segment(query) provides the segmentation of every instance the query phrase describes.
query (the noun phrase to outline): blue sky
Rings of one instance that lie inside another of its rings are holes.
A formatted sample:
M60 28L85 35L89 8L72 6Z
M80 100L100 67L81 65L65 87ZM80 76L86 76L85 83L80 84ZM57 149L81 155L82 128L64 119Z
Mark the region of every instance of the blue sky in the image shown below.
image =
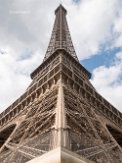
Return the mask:
M116 55L116 53L121 52L122 52L122 47L113 47L115 48L111 48L107 50L105 49L107 48L102 48L102 50L96 54L95 54L90 58L82 60L80 63L84 65L84 67L85 67L91 72L96 68L101 66L104 65L107 67L111 66L115 59Z
M45 1L39 0L31 0L27 1L23 0L8 0L4 1L1 1L0 10L0 81L1 88L0 91L0 111L4 110L8 106L22 94L27 88L31 81L29 74L37 67L41 64L44 56L47 49L54 22L55 16L54 11L61 2L68 11L67 18L72 39L78 57L81 63L92 73L92 77L91 82L101 95L102 95L116 107L122 112L122 105L121 101L122 97L122 32L122 0L107 0L107 6L106 4L106 0L52 0L54 1L46 0Z

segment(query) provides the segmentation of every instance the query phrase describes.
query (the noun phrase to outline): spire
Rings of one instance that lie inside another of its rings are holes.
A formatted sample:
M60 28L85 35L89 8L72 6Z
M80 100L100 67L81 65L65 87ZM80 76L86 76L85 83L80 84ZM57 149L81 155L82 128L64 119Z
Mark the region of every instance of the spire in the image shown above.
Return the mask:
M64 49L78 61L78 59L75 52L71 38L69 31L67 22L66 17L67 12L65 8L60 4L58 8L55 11L56 18L55 21L51 37L50 41L46 54L44 58L44 61L58 49Z

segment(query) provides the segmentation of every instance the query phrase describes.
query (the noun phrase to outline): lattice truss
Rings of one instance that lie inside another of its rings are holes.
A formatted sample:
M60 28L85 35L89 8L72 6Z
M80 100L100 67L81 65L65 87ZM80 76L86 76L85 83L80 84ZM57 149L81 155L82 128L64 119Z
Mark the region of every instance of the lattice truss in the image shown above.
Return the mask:
M51 89L43 98L39 99L31 105L24 119L20 125L17 128L11 137L9 142L5 144L5 146L0 155L0 163L10 163L8 162L15 163L24 163L34 158L43 154L51 149L52 128L53 124L54 126L55 116L55 110L57 98L57 88L54 88L51 92Z
M78 59L72 42L68 26L66 18L66 10L61 6L60 6L56 13L56 17L52 33L49 45L45 56L44 59L45 60L51 55L58 49L64 49L78 61Z
M98 163L107 163L105 162L114 163L120 163L120 157L121 153L118 148L116 143L113 141L109 135L107 130L105 129L95 113L95 109L86 102L87 101L82 100L82 98L78 98L76 94L73 93L67 89L64 90L65 98L65 104L66 110L67 124L70 128L69 132L70 144L70 150L89 159Z

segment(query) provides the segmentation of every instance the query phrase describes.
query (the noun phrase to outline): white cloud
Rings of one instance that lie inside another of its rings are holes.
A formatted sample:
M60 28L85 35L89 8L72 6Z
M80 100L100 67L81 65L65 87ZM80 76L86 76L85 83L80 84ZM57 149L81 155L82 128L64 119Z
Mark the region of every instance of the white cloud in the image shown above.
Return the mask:
M114 29L117 33L118 35L117 39L115 39L114 44L114 46L118 46L116 47L121 46L122 46L122 10L118 13L118 16L114 23L115 24ZM121 8L122 9L122 5Z
M117 27L115 29L114 26L119 26L116 24L118 24L120 19L116 21L118 18L118 14L122 16L122 13L120 13L121 9L121 2L118 0L108 0L106 3L106 0L83 0L80 6L76 7L77 6L71 6L69 11L69 20L71 25L70 26L72 33L79 58L82 59L87 58L95 54L100 50L102 45L108 43L106 42L111 42L111 44L112 44L114 37L115 34L118 33ZM116 40L117 42L119 38L117 36ZM121 37L122 33L119 33L119 37L120 35ZM120 31L122 28L118 27ZM70 12L73 10L75 12ZM73 14L76 13L78 14Z
M7 52L4 54L0 54L0 83L1 87L0 92L0 106L1 110L8 106L13 101L25 90L31 80L30 81L29 75L42 61L48 45L55 17L53 12L60 3L60 0L52 0L54 1L46 0L6 0L4 1L0 0L1 5L0 6L0 50ZM79 59L82 59L90 57L96 53L101 49L101 46L107 42L111 42L111 46L120 46L122 38L121 25L122 12L121 11L121 0L108 0L106 3L106 0L83 0L77 4L70 0L62 0L62 4L65 6L68 11L68 18L69 26L73 40ZM113 77L111 74L110 80L106 81L104 77L100 76L104 83L111 82L111 80L118 79L117 73L120 71L113 68L112 72L115 71ZM98 71L100 72L104 69L105 73L107 71L105 66L96 70L95 69L96 76L98 75ZM116 39L113 35L117 34ZM99 80L96 77L95 80ZM110 86L107 83L106 86Z
M103 96L104 97L115 106L122 112L122 101L121 103L122 97L122 65L122 53L117 53L115 59L114 63L110 66L109 67L103 66L96 68L93 72L93 79L91 81L95 87Z
M120 61L122 60L122 52L118 52L116 55L117 58L121 60ZM121 64L122 64L122 63L121 63Z
M25 90L28 86L31 81L29 75L32 71L36 65L43 61L39 53L37 52L36 52L28 59L18 60L14 57L16 52L9 48L5 50L3 51L7 51L3 54L0 54L0 106L3 106L0 108L0 112L1 111L9 105L21 95Z

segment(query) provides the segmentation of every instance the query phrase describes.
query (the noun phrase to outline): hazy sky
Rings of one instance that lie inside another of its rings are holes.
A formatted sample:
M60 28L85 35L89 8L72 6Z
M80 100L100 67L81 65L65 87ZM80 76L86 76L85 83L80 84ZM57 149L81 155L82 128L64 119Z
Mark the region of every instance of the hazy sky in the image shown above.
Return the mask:
M72 39L79 59L84 66L92 73L92 77L91 81L100 94L102 95L110 102L122 112L122 41L122 0L62 0L63 1L57 0L0 0L0 111L2 111L18 98L25 90L31 82L30 73L39 65L40 65L45 54L50 38L55 16L54 11L61 2L68 11L67 18Z

